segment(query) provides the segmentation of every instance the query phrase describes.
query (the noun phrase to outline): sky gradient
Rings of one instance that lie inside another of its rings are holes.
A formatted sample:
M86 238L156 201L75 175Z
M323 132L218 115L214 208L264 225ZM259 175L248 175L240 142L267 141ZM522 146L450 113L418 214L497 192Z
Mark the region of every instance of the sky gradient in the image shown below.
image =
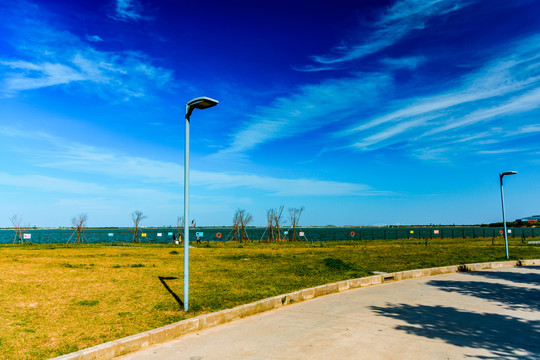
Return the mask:
M89 226L131 226L130 213L140 209L146 216L143 226L175 225L183 210L184 105L193 97L208 96L220 101L216 108L194 111L191 118L190 217L200 225L231 225L235 209L242 208L253 214L255 226L266 224L266 209L306 207L300 225L473 224L502 221L498 172L514 170L520 174L505 178L505 199L508 220L540 214L540 3L536 1L429 0L297 2L207 1L203 3L176 1L111 0L89 2L0 0L0 87L0 227L11 226L10 216L22 216L25 224L47 227L70 226L72 217L86 211Z

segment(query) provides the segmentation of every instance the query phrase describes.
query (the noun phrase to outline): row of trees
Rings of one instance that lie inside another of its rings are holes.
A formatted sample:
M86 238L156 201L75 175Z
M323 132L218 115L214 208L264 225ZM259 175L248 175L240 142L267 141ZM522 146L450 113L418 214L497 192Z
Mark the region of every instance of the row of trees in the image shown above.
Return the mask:
M68 244L75 235L74 243L88 242L83 232L87 226L87 222L88 218L87 213L82 213L72 218L72 223L74 231L70 238L69 238L67 242ZM130 216L134 224L132 242L140 242L139 236L140 226L141 221L146 218L142 211L136 210Z
M286 238L282 229L283 214L284 206L282 205L278 208L266 210L267 223L267 227L265 231L267 242L279 242L285 240L293 241L298 240L296 233L300 218L304 208L292 208L288 209L289 215L289 222L292 233L290 237ZM253 220L253 215L243 209L237 209L233 217L233 228L225 240L244 241L250 241L246 228ZM72 218L72 226L74 231L66 243L68 243L73 239L74 243L88 242L84 232L87 226L88 217L87 213L82 213ZM15 215L10 218L15 232L14 243L23 244L25 239L23 234L31 225L23 225L23 218ZM133 234L132 243L140 242L141 224L142 220L148 218L139 210L135 210L130 216L133 222ZM177 217L177 237L178 241L182 241L182 233L184 225L184 217ZM194 219L191 226L196 227Z
M134 225L133 230L133 235L132 242L140 242L139 233L141 231L140 226L141 221L147 218L142 211L136 210L130 216L132 220ZM173 241L174 240L178 239L178 241L182 241L182 233L184 225L184 218L185 217L181 216L177 218L177 234L173 237ZM194 227L195 221L194 223L194 219L192 224Z
M267 223L267 227L262 237L267 236L265 241L270 242L280 242L285 240L294 241L299 240L296 234L296 229L298 226L300 218L304 208L292 208L288 209L289 215L289 229L292 229L292 233L289 237L285 237L282 226L284 206L282 204L280 207L266 210ZM253 217L250 213L243 209L237 209L233 217L233 227L231 233L227 236L226 240L241 241L241 242L250 241L246 228L253 220Z
M74 231L67 241L68 244L73 239L74 243L88 242L84 232L87 226L88 217L87 213L82 213L72 218L72 226ZM23 225L23 218L16 215L14 215L9 219L13 225L13 229L15 232L14 243L23 244L25 241L24 234L30 227L30 225ZM132 242L140 242L139 234L141 221L146 218L142 211L136 210L130 216L134 224ZM178 224L178 235L181 231L181 226ZM180 224L180 217L177 223Z

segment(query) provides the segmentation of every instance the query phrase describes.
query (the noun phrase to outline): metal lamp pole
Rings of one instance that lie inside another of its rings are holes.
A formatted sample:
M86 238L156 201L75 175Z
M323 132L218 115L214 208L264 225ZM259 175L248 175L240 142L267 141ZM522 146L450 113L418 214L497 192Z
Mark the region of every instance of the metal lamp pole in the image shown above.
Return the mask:
M510 171L502 173L499 174L500 178L501 199L502 205L502 212L503 218L504 232L505 244L506 254L506 258L509 259L508 241L507 236L507 229L505 215L504 197L503 188L503 177L506 175L513 175L517 174L517 171Z
M189 307L189 220L189 148L190 117L193 109L205 109L217 105L219 101L206 97L199 97L191 100L186 104L185 113L185 141L184 174L184 253L184 311L187 311Z

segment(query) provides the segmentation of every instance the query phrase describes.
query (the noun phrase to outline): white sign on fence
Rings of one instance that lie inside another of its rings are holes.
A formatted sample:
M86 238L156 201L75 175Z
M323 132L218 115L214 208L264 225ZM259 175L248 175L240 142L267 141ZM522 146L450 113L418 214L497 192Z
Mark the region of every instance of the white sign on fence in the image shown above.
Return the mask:
M162 235L162 233L157 233L157 237L161 237Z
M439 234L439 230L434 230L434 232L433 230L434 234Z
M29 234L25 233L24 235L23 233L23 239L31 239L31 234Z
M299 232L299 236L304 236L304 232Z
M113 233L108 233L108 236L111 237L115 234Z
M172 232L168 232L168 236L172 236L174 234Z

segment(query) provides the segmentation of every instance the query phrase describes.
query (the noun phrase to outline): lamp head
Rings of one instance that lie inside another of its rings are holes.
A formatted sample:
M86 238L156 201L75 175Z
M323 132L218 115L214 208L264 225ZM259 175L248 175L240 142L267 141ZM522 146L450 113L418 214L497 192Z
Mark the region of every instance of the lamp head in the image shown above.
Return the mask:
M506 175L513 175L517 174L517 171L506 171L508 172L504 172L499 174L500 180L501 189L502 189L503 181L503 177Z
M208 97L198 97L189 101L186 105L186 117L189 117L195 108L200 109L206 109L214 106L218 104L219 103L218 101Z

